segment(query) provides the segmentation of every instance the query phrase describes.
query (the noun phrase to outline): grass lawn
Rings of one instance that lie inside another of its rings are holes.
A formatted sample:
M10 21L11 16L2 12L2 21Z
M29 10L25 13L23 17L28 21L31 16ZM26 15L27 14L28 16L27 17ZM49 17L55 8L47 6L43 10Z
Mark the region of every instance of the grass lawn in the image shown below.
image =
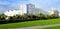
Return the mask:
M60 18L56 18L58 19L54 19L44 20L39 20L33 21L21 22L16 23L4 24L0 25L0 29L6 29L11 28L15 28L20 27L18 28L23 27L34 26L38 26L51 24L60 24Z
M48 27L48 28L42 28L42 29L60 29L60 26L56 26L56 27ZM41 28L40 29L41 29Z

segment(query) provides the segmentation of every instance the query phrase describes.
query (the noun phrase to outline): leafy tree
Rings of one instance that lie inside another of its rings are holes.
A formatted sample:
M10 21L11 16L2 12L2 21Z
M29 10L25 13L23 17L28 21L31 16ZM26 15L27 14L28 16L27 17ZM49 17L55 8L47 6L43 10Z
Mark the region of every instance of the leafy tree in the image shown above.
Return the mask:
M0 14L0 20L5 20L5 19L7 16L3 14Z
M0 23L8 23L8 20L6 20L7 16L3 14L0 14Z

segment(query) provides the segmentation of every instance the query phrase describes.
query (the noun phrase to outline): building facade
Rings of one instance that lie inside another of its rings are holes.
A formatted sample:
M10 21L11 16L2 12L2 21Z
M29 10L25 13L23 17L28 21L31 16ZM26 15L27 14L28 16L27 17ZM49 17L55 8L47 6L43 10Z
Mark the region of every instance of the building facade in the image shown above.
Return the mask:
M12 16L17 15L17 14L22 15L22 14L21 10L9 10L3 13L8 16Z
M54 14L57 18L59 15L59 11L55 9L50 9L49 14L50 15Z
M32 14L30 13L34 14L35 6L36 5L31 4L27 4L27 14Z
M24 13L28 14L32 13L33 14L34 9L35 11L35 5L31 4L24 4L20 5L20 10L22 10L23 15Z
M35 15L40 13L40 9L39 8L35 8L35 5L31 4L21 4L20 6L20 10L12 10L14 11L10 10L3 13L8 16L13 16L17 14L21 15L26 14L34 14Z
M17 14L21 15L25 14L29 14L32 13L33 15L33 11L35 14L34 9L35 11L35 5L31 4L21 4L20 6L20 10L9 10L3 13L8 16L13 16Z

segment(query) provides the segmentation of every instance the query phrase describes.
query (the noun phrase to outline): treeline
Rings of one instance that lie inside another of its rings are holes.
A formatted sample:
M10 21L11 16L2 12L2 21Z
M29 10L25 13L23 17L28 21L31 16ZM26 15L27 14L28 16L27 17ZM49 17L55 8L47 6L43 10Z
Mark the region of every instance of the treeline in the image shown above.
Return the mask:
M54 14L50 15L45 15L41 13L36 15L31 14L27 14L21 15L9 16L9 17L3 14L0 15L0 23L9 23L18 22L27 21L38 20L44 20L57 18L60 16Z

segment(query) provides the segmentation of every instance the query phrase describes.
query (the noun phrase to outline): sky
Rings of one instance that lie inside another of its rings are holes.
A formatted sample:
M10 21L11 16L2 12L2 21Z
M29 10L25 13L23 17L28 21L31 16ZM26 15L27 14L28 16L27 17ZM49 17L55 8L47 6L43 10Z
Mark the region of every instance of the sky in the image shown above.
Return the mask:
M59 10L60 12L59 8L60 10L60 0L0 0L0 13L2 13L8 10L19 9L20 9L20 4L26 4L30 3L33 4L38 8L40 8L44 10L47 10L51 8L55 8Z

